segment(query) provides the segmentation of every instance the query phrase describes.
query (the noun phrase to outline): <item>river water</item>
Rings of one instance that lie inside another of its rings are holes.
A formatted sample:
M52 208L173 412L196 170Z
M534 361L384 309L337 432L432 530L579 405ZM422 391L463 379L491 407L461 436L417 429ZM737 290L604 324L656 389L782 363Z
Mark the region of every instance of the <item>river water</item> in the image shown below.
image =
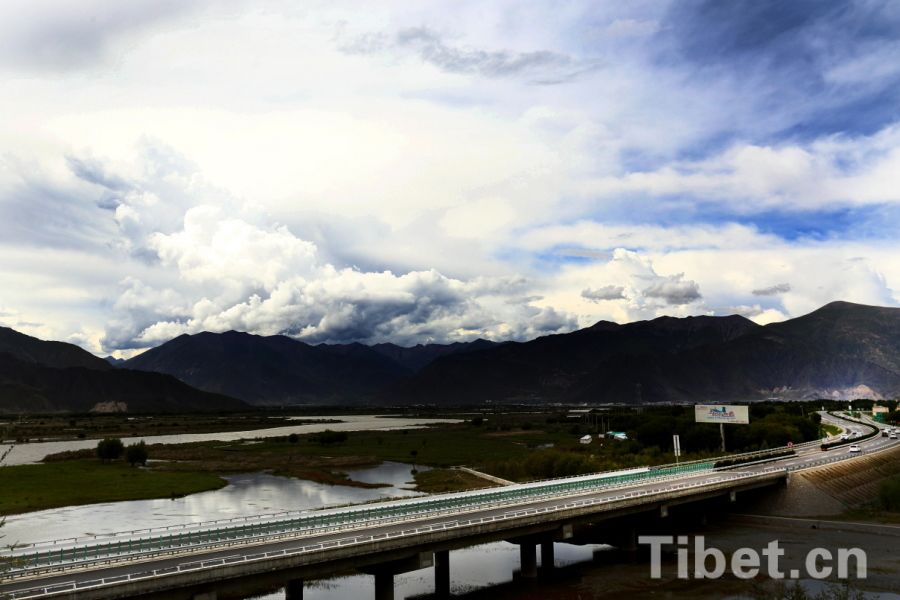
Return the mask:
M325 484L261 473L226 476L229 484L221 489L193 494L180 498L127 501L65 507L9 516L3 531L7 542L23 543L99 535L123 531L179 525L339 506L396 497L416 496L421 494L410 489L414 485L410 465L386 462L377 467L346 471L351 479L368 483L385 483L390 487L364 488Z
M176 444L209 441L233 441L243 439L287 436L294 432L299 435L320 432L327 429L335 431L390 430L417 428L433 424L461 422L455 419L412 418L371 415L342 415L340 416L318 416L296 417L302 420L337 419L340 423L323 423L301 424L254 430L195 434L180 434L122 438L123 443L127 444L144 441L148 444L160 443L167 444ZM26 464L39 462L47 455L65 451L95 448L98 440L85 439L80 440L41 442L17 444L4 463L9 465ZM0 453L9 446L0 444Z

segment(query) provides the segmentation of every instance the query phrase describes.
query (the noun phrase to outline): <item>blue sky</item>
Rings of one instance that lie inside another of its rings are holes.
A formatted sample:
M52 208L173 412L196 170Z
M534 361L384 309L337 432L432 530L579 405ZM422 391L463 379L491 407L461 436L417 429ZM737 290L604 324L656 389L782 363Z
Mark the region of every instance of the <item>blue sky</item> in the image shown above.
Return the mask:
M279 0L81 2L76 9L48 0L12 0L0 6L0 311L0 323L42 337L73 341L99 354L129 355L183 333L235 329L263 334L287 333L310 342L445 342L477 338L520 339L582 327L601 319L624 322L664 315L741 314L762 324L794 317L837 299L882 305L900 304L900 210L900 5L879 2L755 1L598 2L296 3Z

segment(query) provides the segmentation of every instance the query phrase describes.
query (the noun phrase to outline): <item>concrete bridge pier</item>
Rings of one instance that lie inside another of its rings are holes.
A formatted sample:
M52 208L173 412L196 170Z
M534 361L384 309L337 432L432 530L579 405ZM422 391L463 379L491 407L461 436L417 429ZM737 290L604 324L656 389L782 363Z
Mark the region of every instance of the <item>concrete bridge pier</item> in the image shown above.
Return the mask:
M553 540L545 540L541 542L541 571L545 574L550 574L553 570L555 563L555 549Z
M638 533L637 529L633 527L629 527L624 530L621 535L621 544L619 547L620 550L630 556L635 556L638 551Z
M286 600L303 600L304 581L301 579L294 579L288 581L285 587L285 596Z
M217 592L213 591L207 591L209 592L204 592L193 595L193 600L217 600Z
M449 550L441 550L434 553L435 596L438 598L450 598L450 575Z
M375 600L394 600L394 575L434 566L434 555L430 552L421 552L407 558L380 564L360 569L363 573L374 575L374 590Z
M537 577L536 543L532 541L519 541L520 557L520 575L525 578L533 578Z
M374 590L375 600L394 600L394 573L387 571L379 571L375 573Z

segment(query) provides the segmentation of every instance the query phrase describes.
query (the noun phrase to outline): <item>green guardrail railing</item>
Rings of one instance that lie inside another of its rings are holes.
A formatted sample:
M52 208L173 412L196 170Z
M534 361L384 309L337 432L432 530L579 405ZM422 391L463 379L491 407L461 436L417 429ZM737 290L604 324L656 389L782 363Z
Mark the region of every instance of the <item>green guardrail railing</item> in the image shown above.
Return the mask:
M319 530L380 520L417 516L422 514L510 503L540 497L610 488L680 475L712 470L715 460L660 467L651 467L645 471L589 477L585 476L542 482L538 484L524 484L474 493L470 492L444 495L428 499L392 502L379 506L367 506L334 512L312 513L291 519L190 531L67 547L15 556L20 570L30 570L62 564L107 559L141 553L165 551L274 535Z
M827 413L836 418L855 423L869 428L869 432L860 436L850 438L821 444L821 450L827 450L843 446L857 444L860 442L865 441L879 435L879 429L875 426L862 420L847 416L839 416L830 411Z

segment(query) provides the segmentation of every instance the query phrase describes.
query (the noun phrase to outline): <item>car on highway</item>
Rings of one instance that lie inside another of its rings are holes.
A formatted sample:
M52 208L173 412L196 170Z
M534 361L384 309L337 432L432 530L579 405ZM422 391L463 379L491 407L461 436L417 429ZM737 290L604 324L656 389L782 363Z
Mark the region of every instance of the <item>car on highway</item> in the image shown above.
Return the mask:
M889 439L898 439L898 434L894 432L891 432L889 435Z
M850 435L847 433L843 433L839 436L841 440L845 440L849 439Z
M861 447L858 445L854 444L849 447L849 452L852 453L857 453L861 452Z

